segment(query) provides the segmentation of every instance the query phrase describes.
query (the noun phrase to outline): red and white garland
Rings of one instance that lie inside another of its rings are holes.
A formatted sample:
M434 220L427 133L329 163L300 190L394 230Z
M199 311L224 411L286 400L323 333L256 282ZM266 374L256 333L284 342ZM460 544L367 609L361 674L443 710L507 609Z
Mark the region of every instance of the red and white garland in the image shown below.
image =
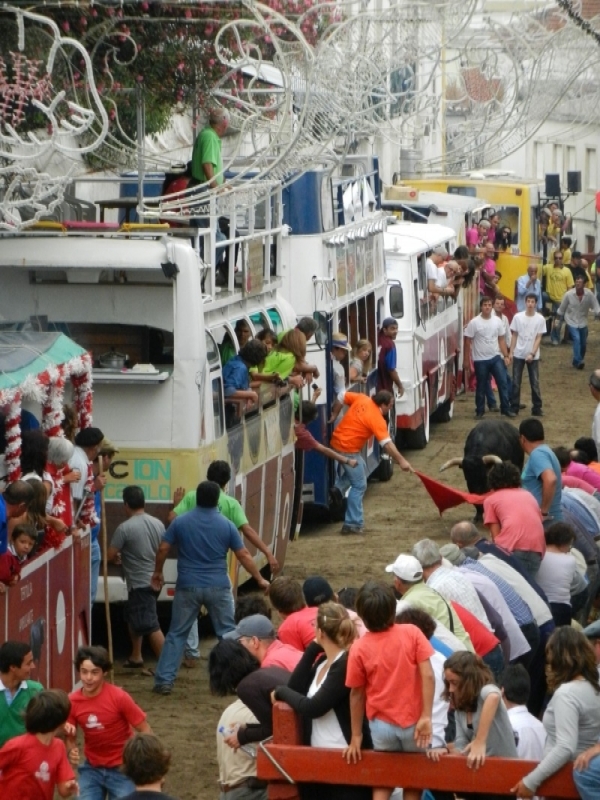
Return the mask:
M63 415L64 392L66 380L70 378L74 391L74 402L78 417L79 429L90 427L92 423L92 358L88 352L60 365L50 365L43 373L27 376L18 388L0 390L0 407L5 408L5 417L6 440L5 460L9 483L20 478L21 436L20 420L21 416L21 403L24 398L34 400L42 405L42 415L41 428L49 436L62 436L63 432L60 424Z

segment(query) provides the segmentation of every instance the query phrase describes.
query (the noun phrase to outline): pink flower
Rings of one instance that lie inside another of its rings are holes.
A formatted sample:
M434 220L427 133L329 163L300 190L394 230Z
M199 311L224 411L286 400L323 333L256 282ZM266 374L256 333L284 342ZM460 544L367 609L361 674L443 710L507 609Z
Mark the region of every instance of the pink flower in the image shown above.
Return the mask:
M70 25L68 21L66 20L64 20L61 24L61 29L62 27L63 31L68 32L70 29Z

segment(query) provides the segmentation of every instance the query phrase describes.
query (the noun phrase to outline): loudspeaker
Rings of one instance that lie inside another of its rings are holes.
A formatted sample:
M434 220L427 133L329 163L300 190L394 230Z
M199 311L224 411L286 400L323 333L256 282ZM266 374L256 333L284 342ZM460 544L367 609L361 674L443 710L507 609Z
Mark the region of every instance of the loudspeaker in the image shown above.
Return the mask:
M567 171L567 189L568 193L572 194L581 192L581 171Z
M547 198L560 198L561 193L560 180L560 175L553 173L549 173L545 175L545 192Z

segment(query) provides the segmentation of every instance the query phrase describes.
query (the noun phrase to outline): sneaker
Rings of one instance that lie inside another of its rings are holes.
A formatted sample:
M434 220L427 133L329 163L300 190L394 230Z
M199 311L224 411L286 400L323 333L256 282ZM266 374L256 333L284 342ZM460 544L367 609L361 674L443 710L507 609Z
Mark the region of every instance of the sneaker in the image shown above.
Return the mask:
M551 345L552 343L552 346L558 347L560 343L558 341L552 340Z
M492 413L496 413L500 411L499 410L498 406L491 406L493 407L488 407L488 411Z
M199 658L193 657L184 657L182 664L186 669L195 669L199 661Z
M586 363L582 362L578 364L577 367L578 370L583 370L585 368L585 364Z
M480 420L484 418L484 413L480 413L482 414L476 414L475 417L476 420Z
M169 684L155 684L152 689L153 693L161 695L170 695L172 692L173 686Z
M544 416L542 409L532 409L532 416L540 417Z
M364 533L364 527L355 526L344 524L341 530L341 535L354 535L358 534L359 535Z
M511 410L507 411L501 412L503 416L509 417L510 418L514 418L517 416L515 412Z

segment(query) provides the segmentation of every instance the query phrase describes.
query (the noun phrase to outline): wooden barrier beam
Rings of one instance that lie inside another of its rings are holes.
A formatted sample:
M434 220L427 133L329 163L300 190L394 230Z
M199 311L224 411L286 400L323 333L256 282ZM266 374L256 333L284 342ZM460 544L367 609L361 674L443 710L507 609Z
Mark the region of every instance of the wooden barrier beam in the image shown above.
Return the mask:
M266 749L294 781L370 786L395 787L495 794L509 794L512 787L536 766L536 762L515 759L487 758L484 767L477 770L468 769L465 757L444 757L438 762L428 761L424 755L362 751L362 761L355 765L346 763L339 751L301 746L301 732L298 717L287 704L277 703L274 707L274 734L272 743L267 744ZM289 800L299 797L297 787L288 783L274 764L258 749L257 777L269 781L269 800ZM579 798L572 777L572 764L568 763L540 787L538 794L547 798Z

